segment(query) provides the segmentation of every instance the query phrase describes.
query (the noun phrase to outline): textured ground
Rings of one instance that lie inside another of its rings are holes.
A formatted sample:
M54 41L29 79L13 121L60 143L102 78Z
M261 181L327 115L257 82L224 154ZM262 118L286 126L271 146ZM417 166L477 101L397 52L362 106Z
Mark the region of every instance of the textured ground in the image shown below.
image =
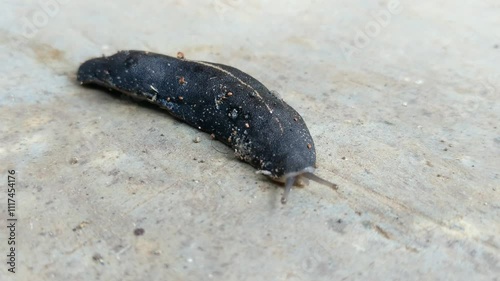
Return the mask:
M3 0L0 22L0 113L1 225L7 224L7 170L16 169L16 184L16 274L11 274L4 260L0 269L0 280L442 280L498 280L500 273L500 68L500 5L495 1L400 1L262 1L223 0L207 1L68 1L23 1ZM340 184L338 193L314 183L304 188L292 190L287 206L278 202L283 190L235 158L230 150L203 133L177 121L164 112L106 92L81 87L74 79L79 64L90 57L110 54L123 49L141 49L173 55L182 50L188 58L224 63L240 68L276 91L305 118L317 146L319 175ZM2 226L0 248L2 259L8 254L7 232Z

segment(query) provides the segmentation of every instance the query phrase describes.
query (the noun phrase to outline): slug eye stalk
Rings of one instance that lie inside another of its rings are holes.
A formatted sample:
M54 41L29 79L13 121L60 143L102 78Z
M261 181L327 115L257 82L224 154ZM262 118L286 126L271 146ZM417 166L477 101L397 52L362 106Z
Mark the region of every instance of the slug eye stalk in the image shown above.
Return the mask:
M338 185L322 178L310 172L305 172L303 173L298 175L292 176L287 177L285 181L285 190L281 198L281 202L282 204L286 204L288 199L289 194L292 187L298 178L299 177L304 177L311 180L323 185L327 186L333 189L334 190L338 190Z

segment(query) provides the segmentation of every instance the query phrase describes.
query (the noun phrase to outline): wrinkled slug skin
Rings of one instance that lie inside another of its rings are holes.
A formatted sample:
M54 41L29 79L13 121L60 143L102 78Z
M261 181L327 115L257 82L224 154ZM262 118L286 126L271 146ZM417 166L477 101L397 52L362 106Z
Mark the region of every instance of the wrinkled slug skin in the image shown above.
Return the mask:
M301 171L308 167L314 167L316 158L314 144L307 127L302 118L295 110L271 92L261 83L247 74L235 68L219 64L186 60L149 52L137 51L122 51L111 56L91 59L82 64L78 71L78 80L83 84L94 84L113 89L135 97L145 99L167 110L171 114L194 127L214 135L220 141L234 149L236 156L260 170L268 171L272 177L279 178L286 174Z

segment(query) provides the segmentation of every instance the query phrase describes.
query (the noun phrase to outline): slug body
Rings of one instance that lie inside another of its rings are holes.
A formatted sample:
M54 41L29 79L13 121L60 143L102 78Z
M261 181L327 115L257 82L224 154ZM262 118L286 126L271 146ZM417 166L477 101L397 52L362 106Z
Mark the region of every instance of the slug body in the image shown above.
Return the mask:
M82 64L78 71L77 79L82 84L93 84L113 89L137 98L144 99L165 109L171 114L190 125L211 134L218 140L231 147L237 157L250 164L262 173L272 178L286 183L286 189L282 200L283 204L291 187L301 175L326 184L334 185L319 178L313 174L316 158L314 142L302 117L291 107L251 76L235 68L220 64L186 60L182 56L174 57L142 51L122 51L111 56L91 59Z

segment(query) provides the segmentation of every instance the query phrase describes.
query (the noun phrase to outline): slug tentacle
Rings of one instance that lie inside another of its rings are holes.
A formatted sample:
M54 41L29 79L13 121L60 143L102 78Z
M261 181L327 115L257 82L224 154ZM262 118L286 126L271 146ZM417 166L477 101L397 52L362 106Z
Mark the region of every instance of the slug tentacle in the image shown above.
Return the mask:
M294 185L296 178L296 176L289 176L291 177L287 177L285 183L285 190L282 196L281 201L282 204L286 204L288 196L293 185Z
M332 189L336 190L338 189L338 185L322 178L312 173L308 172L301 175L304 176L304 177L314 181L320 184L331 187Z
M307 180L311 180L323 185L330 187L334 190L338 190L338 185L322 178L314 174L312 168L306 168L305 170L297 173L292 173L285 175L285 190L282 196L281 201L282 204L286 204L290 191L294 184L302 186L304 179L307 185Z

